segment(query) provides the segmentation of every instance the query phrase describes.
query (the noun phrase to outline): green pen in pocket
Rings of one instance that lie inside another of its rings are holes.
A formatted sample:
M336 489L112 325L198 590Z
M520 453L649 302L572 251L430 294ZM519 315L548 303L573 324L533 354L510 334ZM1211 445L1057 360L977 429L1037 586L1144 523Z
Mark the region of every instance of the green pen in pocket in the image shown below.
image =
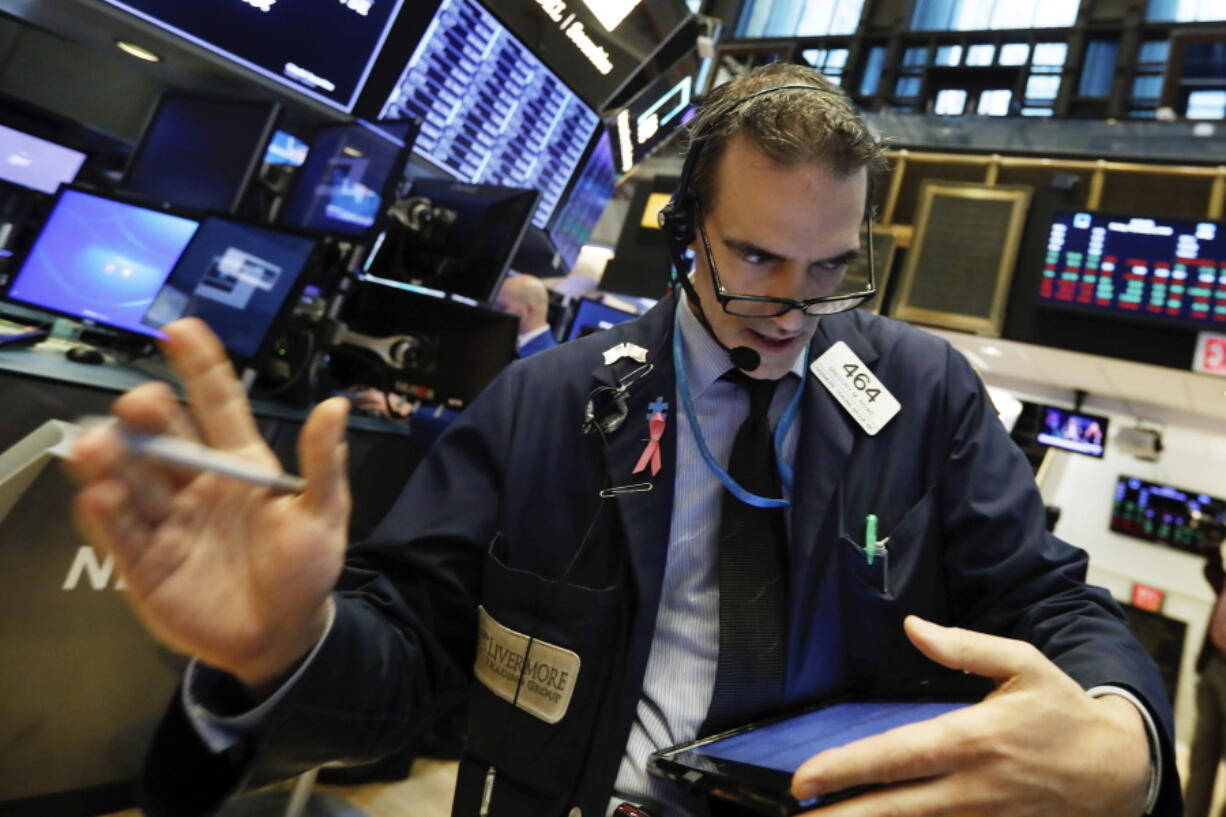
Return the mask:
M869 513L865 519L865 549L867 557L867 563L871 565L876 555L877 549L877 529L878 519L876 515Z

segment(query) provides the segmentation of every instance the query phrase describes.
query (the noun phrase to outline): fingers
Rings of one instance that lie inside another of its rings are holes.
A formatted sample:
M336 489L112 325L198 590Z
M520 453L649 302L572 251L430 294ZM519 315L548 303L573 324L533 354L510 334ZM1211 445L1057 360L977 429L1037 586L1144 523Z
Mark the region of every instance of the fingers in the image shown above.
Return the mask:
M1042 673L1047 665L1046 659L1031 645L1026 642L989 635L959 628L944 627L912 615L904 620L905 631L914 645L929 658L947 667L961 670L989 678L1000 684L1012 678L1031 679Z
M347 475L346 419L349 411L349 401L338 396L319 404L310 414L299 437L299 461L308 484L303 499L313 509L322 514L347 516L349 509L349 493Z
M893 783L943 775L956 770L979 750L972 715L968 716L974 706L928 720L904 726L821 753L806 761L795 772L792 782L792 794L799 801L856 786Z
M188 396L193 415L207 444L213 447L233 451L245 448L261 451L264 447L243 389L220 342L203 321L187 317L167 325L162 330L166 336L161 347L181 379Z

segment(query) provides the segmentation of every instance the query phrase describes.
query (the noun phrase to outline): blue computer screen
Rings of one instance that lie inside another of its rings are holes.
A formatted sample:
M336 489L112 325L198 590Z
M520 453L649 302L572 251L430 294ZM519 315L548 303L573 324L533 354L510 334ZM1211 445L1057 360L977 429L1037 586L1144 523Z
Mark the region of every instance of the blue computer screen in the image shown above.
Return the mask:
M607 133L600 134L592 151L548 229L549 234L567 270L573 267L581 248L587 241L613 195L615 186L615 175L611 142Z
M381 118L421 117L423 125L413 150L462 181L537 190L542 194L531 223L544 230L599 122L597 114L475 0L443 0L382 108Z
M582 299L579 303L567 339L571 340L598 331L609 328L615 324L633 319L637 315L592 300Z
M46 193L55 193L60 183L73 182L86 156L82 153L4 126L0 126L0 178L19 185Z
M281 130L274 131L263 161L267 164L277 164L298 167L305 163L309 150L309 145L291 134Z
M1134 215L1116 215L1087 212L1057 211L1051 219L1037 298L1039 303L1076 309L1097 314L1152 320L1206 328L1226 326L1226 224L1220 222L1181 220Z
M103 0L149 22L294 89L346 112L351 111L404 0L227 0L223 2L191 2L187 0Z
M293 291L315 247L315 240L217 217L210 217L203 221L143 318L146 327L157 329L181 317L198 317L209 325L229 351L247 358L255 357Z
M280 218L281 223L305 228L356 235L364 233L372 227L380 214L385 193L394 173L402 167L406 141L393 134L358 123L326 127L317 134Z
M7 299L131 332L156 336L156 331L141 321L198 226L197 221L75 190L62 190L51 212L6 293Z

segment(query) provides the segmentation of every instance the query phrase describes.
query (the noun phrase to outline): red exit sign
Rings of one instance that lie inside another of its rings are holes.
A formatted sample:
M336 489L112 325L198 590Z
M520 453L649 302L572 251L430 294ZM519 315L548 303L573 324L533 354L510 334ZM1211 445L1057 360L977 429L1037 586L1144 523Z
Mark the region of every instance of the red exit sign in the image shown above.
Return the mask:
M1132 606L1151 612L1160 612L1166 593L1156 588L1141 584L1132 584Z
M1193 362L1193 369L1198 372L1222 376L1226 376L1226 335L1206 332L1200 332Z

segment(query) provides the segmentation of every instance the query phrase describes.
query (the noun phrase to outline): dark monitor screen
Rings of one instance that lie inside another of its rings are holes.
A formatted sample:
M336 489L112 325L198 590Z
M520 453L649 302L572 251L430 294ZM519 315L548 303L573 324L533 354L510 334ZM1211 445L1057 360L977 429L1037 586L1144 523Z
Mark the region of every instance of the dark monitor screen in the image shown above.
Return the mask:
M597 138L587 159L566 195L563 205L556 213L547 230L566 269L573 268L581 248L586 243L614 193L615 179L612 147L608 133L603 130Z
M104 0L106 2L297 91L346 112L350 112L404 0L233 0L223 3L176 0Z
M231 211L237 208L266 150L279 114L279 106L272 103L170 93L162 97L127 166L120 188L161 201L199 210Z
M273 135L264 157L264 163L300 167L306 160L309 150L309 144L282 130L277 130Z
M69 183L74 180L85 158L85 154L5 126L0 126L0 179L38 191L53 194L61 183Z
M711 64L710 60L700 59L696 51L690 53L657 77L625 106L614 114L612 119L616 156L616 169L619 174L625 174L656 151L694 117L697 111L697 99L706 81Z
M416 123L380 123L376 126L360 122L324 127L317 134L279 218L282 224L320 231L362 236L369 232L380 218L385 204L399 180L415 133Z
M567 341L609 328L615 324L630 320L636 317L635 313L622 310L603 303L585 298L580 300L573 319L567 337Z
M382 106L381 118L421 117L423 125L413 150L460 181L536 190L542 193L531 223L544 230L600 121L596 113L476 0L443 0Z
M54 202L50 214L10 282L5 298L9 300L128 332L151 336L158 333L142 321L152 302L200 224L195 220L71 188L62 188Z
M1204 494L1121 475L1117 482L1111 514L1110 530L1147 541L1156 542L1193 553L1203 553L1205 545L1205 531L1212 525L1226 525L1226 500Z
M1083 413L1050 406L1040 406L1040 423L1036 438L1039 443L1049 446L1097 457L1103 456L1107 440L1108 418L1101 416Z
M1084 212L1057 211L1051 221L1037 300L1040 304L1071 308L1095 314L1168 322L1201 328L1226 325L1226 223Z
M182 317L198 317L212 328L228 351L246 360L257 358L266 339L294 294L300 290L301 275L316 247L313 239L218 217L209 217L202 222L142 319L146 326L156 329Z
M454 222L440 228L428 239L423 236L394 238L388 237L372 250L366 271L383 278L394 279L479 301L492 300L521 242L538 199L537 191L432 179L416 179L411 195L425 198L434 206L455 213Z

